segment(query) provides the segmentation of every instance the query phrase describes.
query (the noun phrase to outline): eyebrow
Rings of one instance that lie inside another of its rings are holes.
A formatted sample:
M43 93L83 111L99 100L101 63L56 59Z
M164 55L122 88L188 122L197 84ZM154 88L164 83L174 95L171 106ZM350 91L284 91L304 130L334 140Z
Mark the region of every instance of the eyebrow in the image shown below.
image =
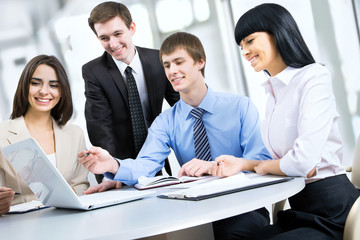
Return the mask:
M115 30L114 32L110 34L111 35L118 33L124 33L124 30L118 29L120 30ZM99 35L98 38L104 37L108 37L109 35L105 34L101 34L103 35Z
M183 60L185 58L181 57L176 57L178 58L175 58L169 61L165 61L164 63L174 62L179 60Z
M32 80L43 81L42 79L34 77L31 78ZM59 80L49 80L49 82L54 83L55 82L59 82Z

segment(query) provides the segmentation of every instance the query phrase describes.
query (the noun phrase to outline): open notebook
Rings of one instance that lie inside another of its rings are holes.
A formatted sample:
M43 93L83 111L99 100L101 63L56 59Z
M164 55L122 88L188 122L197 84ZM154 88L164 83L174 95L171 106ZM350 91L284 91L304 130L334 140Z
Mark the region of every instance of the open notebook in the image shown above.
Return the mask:
M70 186L52 163L48 159L46 155L36 141L32 138L29 138L4 147L1 150L18 173L25 181L33 192L44 205L62 208L67 208L85 210L89 210L136 200L144 197L153 193L148 191L136 191L116 190L81 196L77 196Z

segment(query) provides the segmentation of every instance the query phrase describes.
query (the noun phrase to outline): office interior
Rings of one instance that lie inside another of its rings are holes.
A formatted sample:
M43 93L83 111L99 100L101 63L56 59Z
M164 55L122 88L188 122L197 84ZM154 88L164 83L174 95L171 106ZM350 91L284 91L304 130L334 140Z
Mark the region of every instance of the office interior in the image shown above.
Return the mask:
M355 142L360 131L360 0L276 0L272 1L254 0L121 0L130 10L137 27L134 39L135 45L152 48L159 48L163 40L173 32L184 31L192 33L199 37L205 48L207 59L205 74L207 84L218 91L229 92L249 96L258 108L262 118L264 113L265 98L264 89L259 85L267 79L263 72L254 72L249 63L244 61L239 48L234 40L233 29L239 17L249 9L261 3L270 2L281 4L291 12L297 22L306 42L317 61L327 66L333 76L333 87L340 116L340 128L344 143L344 165L351 165ZM53 55L59 58L66 68L71 84L74 106L73 123L81 126L86 135L86 124L84 116L84 84L81 74L81 68L83 64L101 55L104 51L94 34L88 26L87 21L91 10L102 1L93 0L0 0L0 121L8 120L12 109L12 100L21 73L27 62L36 55L41 54ZM171 164L175 173L179 168L173 159ZM87 147L92 144L87 139ZM164 103L164 109L168 107Z

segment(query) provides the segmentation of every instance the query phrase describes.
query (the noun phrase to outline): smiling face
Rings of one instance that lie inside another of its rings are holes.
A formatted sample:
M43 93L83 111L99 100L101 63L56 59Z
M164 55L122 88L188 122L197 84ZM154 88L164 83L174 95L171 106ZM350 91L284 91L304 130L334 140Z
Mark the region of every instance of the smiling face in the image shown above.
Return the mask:
M94 26L99 40L101 44L105 50L107 52L117 60L121 61L129 65L135 54L135 48L132 41L132 38L135 33L136 27L134 22L132 22L129 29L125 24L123 20L118 16L103 23L95 23Z
M189 55L187 51L182 48L178 48L173 52L167 55L163 54L162 56L162 60L166 75L168 79L172 85L175 91L182 93L186 93L192 90L198 84L203 83L203 76L201 70L205 64L205 60L200 60L199 62L195 62L191 56Z
M29 102L29 107L28 111L46 112L50 113L52 109L56 106L60 99L61 95L61 87L56 74L55 70L51 67L44 64L40 64L36 69L30 81L29 90L29 94L28 98Z
M284 63L275 43L274 37L266 32L256 32L251 34L243 39L240 43L240 47L242 51L242 54L247 61L249 61L256 72L267 70L272 77L277 74L287 67L285 63Z

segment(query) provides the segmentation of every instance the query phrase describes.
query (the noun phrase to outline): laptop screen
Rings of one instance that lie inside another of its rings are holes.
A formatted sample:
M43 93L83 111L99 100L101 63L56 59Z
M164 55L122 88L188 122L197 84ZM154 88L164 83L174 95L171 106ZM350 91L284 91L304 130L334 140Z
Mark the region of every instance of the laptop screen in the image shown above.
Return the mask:
M1 150L13 167L29 186L33 193L37 196L39 200L45 204L52 198L52 201L63 201L64 196L73 196L70 198L77 198L76 195L63 177L53 164L49 160L46 155L36 141L32 138L26 139L2 148Z

